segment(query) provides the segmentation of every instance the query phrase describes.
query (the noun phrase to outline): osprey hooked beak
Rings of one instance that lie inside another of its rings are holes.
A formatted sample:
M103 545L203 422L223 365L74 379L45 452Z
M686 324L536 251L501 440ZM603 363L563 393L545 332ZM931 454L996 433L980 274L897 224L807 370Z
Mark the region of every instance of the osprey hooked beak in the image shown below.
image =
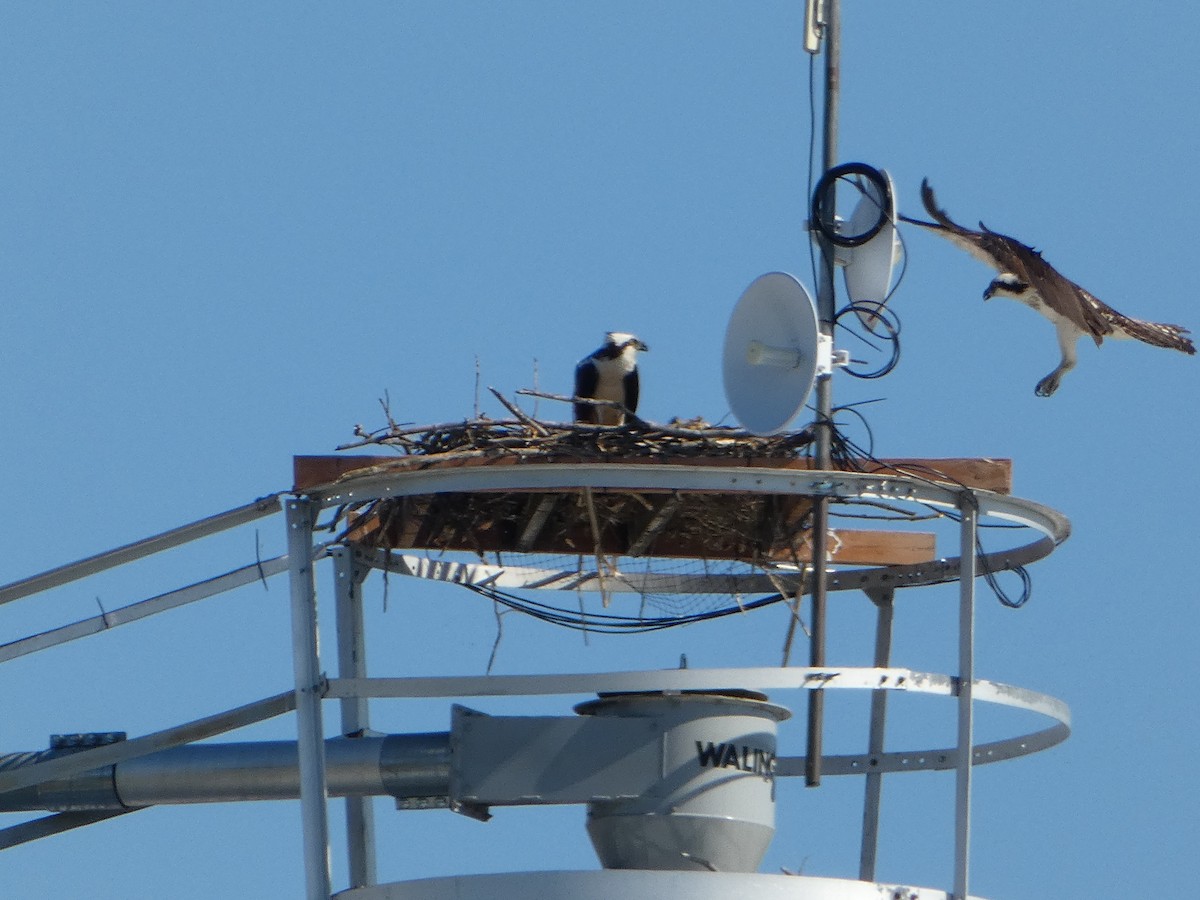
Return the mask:
M639 351L648 351L648 346L634 335L628 333L610 332L605 335L607 343L617 346L623 349L629 347Z

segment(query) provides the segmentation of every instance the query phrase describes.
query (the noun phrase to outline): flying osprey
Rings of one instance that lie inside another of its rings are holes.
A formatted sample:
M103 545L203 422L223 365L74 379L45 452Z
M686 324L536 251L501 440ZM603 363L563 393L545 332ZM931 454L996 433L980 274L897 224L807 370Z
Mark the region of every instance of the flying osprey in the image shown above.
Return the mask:
M575 397L614 401L622 404L629 413L636 412L639 395L639 379L636 358L637 351L646 351L649 347L630 333L608 332L602 346L579 362L575 371ZM606 425L624 424L625 412L612 406L575 403L575 418L576 422Z
M923 180L921 190L923 205L935 222L928 222L901 216L904 221L931 229L1000 273L984 291L983 298L1006 297L1018 300L1048 318L1055 326L1062 355L1060 364L1036 385L1035 394L1048 397L1056 391L1064 374L1076 365L1076 341L1083 336L1091 337L1098 347L1104 338L1136 339L1152 345L1195 354L1194 344L1186 336L1188 330L1177 325L1154 323L1127 317L1108 306L1082 287L1062 275L1045 261L1038 251L1009 236L992 231L980 222L981 232L968 229L953 222L937 204L934 193L927 180Z

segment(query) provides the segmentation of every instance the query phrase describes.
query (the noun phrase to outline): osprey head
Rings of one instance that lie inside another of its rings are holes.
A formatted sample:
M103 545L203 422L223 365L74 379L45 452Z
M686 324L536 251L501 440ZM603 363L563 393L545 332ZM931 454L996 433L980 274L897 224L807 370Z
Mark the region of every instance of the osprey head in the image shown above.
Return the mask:
M1030 286L1015 275L1010 273L1004 273L992 281L983 293L983 299L988 300L997 296L1021 299L1029 289Z
M606 335L605 344L613 347L619 350L625 350L627 347L637 351L648 351L648 346L632 334L619 332L608 332Z

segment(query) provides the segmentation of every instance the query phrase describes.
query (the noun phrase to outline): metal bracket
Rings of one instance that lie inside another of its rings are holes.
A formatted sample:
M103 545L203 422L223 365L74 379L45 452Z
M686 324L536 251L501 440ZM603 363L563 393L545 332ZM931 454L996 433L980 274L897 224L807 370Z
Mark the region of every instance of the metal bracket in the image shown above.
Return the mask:
M817 54L820 50L821 39L825 28L825 17L823 0L806 0L805 9L804 48L810 54Z
M817 378L830 376L834 368L834 359L833 336L821 333L818 337L816 374Z

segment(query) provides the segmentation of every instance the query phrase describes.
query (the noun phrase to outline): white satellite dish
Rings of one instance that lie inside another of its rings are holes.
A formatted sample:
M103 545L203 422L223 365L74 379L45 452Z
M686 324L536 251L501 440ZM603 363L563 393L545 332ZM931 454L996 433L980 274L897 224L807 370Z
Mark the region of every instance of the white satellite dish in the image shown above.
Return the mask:
M805 403L812 389L818 364L819 329L816 308L810 295L802 284L789 274L774 272L759 277L746 289L734 309L726 331L723 359L723 377L726 396L733 414L747 431L761 435L781 432Z
M890 292L894 270L899 258L901 246L896 227L897 214L895 186L890 174L883 170L877 170L886 183L869 178L863 180L859 187L863 194L843 229L849 234L867 234L879 223L878 231L866 242L850 247L837 247L835 260L842 265L847 293L864 327L876 334L880 319L871 312L882 307Z

